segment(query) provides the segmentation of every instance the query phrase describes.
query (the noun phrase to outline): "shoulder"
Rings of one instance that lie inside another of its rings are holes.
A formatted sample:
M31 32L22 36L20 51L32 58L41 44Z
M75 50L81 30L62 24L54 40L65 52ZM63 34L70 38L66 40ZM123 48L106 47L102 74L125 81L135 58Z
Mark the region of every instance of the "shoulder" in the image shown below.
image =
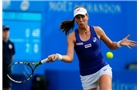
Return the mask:
M98 32L102 32L104 30L99 26L93 26L94 30Z
M68 40L72 40L75 41L76 40L75 37L75 31L74 31L70 33L67 38Z
M101 35L105 33L103 29L99 26L93 26L94 29L97 34L101 36Z
M99 39L100 38L101 40L101 37L105 35L105 33L103 29L99 26L93 26L94 29Z
M68 38L72 38L75 37L75 31L71 32L68 36Z

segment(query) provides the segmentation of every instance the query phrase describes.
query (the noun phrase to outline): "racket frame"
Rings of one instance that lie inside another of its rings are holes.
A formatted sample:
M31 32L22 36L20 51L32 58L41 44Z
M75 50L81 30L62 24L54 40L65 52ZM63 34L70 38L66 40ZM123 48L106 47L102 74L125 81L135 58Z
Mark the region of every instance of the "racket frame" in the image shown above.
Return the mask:
M15 62L10 64L7 69L7 77L12 81L16 83L24 83L28 81L32 78L33 75L35 70L38 66L47 62L48 58L46 58L44 59L39 62L30 63L28 62ZM25 64L29 66L31 68L32 72L27 79L23 81L19 81L15 80L10 77L9 72L8 72L11 66L15 64ZM35 68L32 67L33 65L34 67Z

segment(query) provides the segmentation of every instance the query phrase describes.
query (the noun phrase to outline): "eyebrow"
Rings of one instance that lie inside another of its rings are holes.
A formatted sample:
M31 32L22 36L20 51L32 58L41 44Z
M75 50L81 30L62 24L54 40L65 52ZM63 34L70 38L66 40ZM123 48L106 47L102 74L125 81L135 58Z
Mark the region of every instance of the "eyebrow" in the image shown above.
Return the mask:
M80 15L77 15L74 17L85 16L85 15L78 14Z

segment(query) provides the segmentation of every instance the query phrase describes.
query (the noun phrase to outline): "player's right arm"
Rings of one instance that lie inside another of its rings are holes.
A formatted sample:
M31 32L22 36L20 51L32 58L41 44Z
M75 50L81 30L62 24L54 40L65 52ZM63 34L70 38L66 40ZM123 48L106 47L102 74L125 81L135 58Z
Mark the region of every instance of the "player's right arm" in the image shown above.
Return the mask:
M72 62L74 57L74 52L75 38L75 33L73 31L72 33L68 35L67 42L68 46L67 50L67 54L62 56L62 61L67 62Z
M70 62L69 63L73 61L74 55L74 47L76 39L75 40L75 35L74 31L68 35L67 39L67 43L68 47L67 50L67 54L66 55L62 55L62 61L66 62ZM57 54L53 54L54 57L51 56L53 55L49 55L48 57L49 61L47 62L52 62L56 60L58 60L58 55Z

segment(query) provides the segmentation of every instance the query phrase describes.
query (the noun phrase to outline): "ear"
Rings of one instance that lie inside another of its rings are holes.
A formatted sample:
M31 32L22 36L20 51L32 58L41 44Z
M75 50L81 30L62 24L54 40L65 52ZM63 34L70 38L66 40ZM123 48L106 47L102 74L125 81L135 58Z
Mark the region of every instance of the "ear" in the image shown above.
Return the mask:
M88 20L89 19L89 15L87 14L86 13L87 19Z

